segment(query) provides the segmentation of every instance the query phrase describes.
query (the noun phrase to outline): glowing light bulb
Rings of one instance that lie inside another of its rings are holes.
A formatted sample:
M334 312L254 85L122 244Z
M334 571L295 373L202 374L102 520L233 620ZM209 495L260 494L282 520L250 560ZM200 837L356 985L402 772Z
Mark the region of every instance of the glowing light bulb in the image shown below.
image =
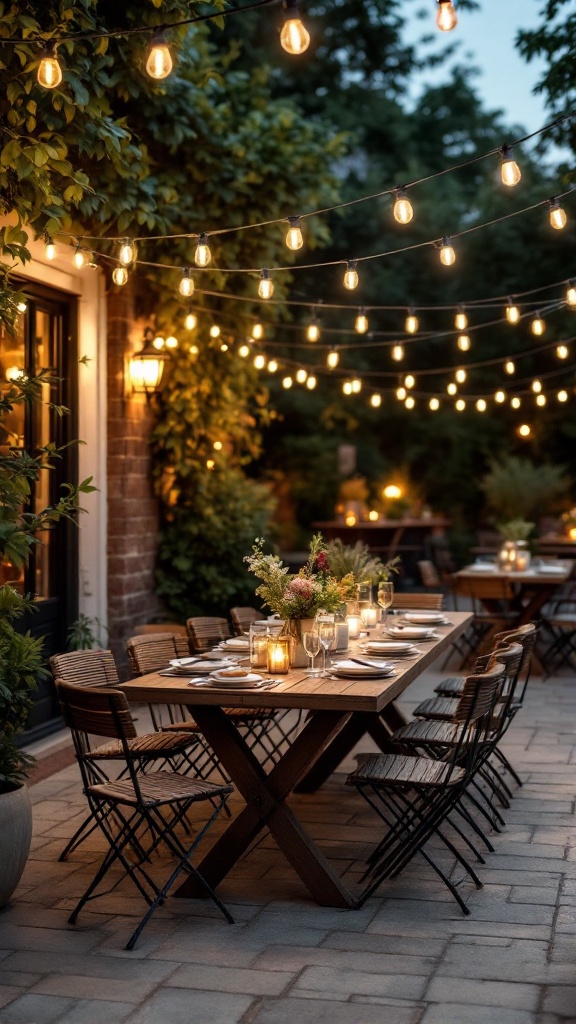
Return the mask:
M562 390L558 392L557 396L557 400L562 403L566 402L568 399L568 394L566 390Z
M220 351L224 352L228 351L229 347L227 343L223 341L220 347Z
M185 321L185 328L188 330L194 330L197 326L198 321L197 316L191 312L186 315Z
M498 404L501 404L505 402L506 398L506 393L502 390L498 390L495 394L494 396L495 400Z
M351 382L352 393L360 393L362 386L362 381L358 378L354 378Z
M194 282L191 276L189 268L185 268L182 273L182 277L179 284L179 292L182 297L191 297L194 292Z
M518 435L524 438L529 437L531 433L531 427L527 424L522 424L518 426L517 431Z
M404 388L411 389L415 386L416 382L415 378L412 374L408 374L404 379Z
M284 389L290 389L292 386L293 382L292 377L288 376L285 376L282 381L282 385Z
M543 394L538 394L536 400L536 404L540 407L542 407L546 405L547 401L546 396Z
M165 347L165 339L161 336L157 336L152 340L152 346L158 351L162 351Z
M468 319L467 315L461 307L457 311L455 318L455 326L457 330L461 331L465 331L468 326Z
M339 353L335 350L331 350L327 356L327 365L331 370L337 367L339 363Z
M250 353L250 348L247 344L243 344L238 350L238 355L243 358L247 358Z
M458 337L457 342L458 348L462 351L469 351L471 344L470 337L466 334L462 334Z
M56 258L56 247L52 237L47 235L46 237L45 244L44 255L47 260L52 261Z
M358 283L357 261L349 261L347 264L347 268L344 277L344 287L349 290L353 290L357 287Z
M348 395L352 394L352 385L350 381L344 381L342 385L342 388L343 394Z
M440 259L443 265L448 266L452 266L455 262L456 258L456 254L450 238L445 235L440 246Z
M392 348L391 353L392 359L398 362L402 361L404 357L405 353L404 347L400 344L395 344Z
M544 320L541 317L539 311L531 322L531 331L534 335L539 336L543 335L546 327Z
M452 0L437 0L436 24L439 30L446 32L453 30L457 24L457 15Z
M540 393L542 390L542 384L540 380L533 380L531 385L532 391L536 393Z
M212 324L211 328L209 333L211 338L219 338L220 336L220 329L217 324Z
M113 281L116 285L121 286L126 284L128 279L128 272L126 268L122 266L118 266L113 270L112 277Z
M202 233L199 237L194 256L195 262L198 267L206 267L210 264L212 256L208 240L208 237L206 233Z
M456 410L460 412L465 410L466 406L466 401L460 398L456 401L455 406Z
M486 401L483 399L478 399L476 403L476 407L477 411L482 412L486 411L487 405Z
M501 179L504 186L513 187L518 184L521 179L521 171L518 165L512 155L512 149L509 145L501 148Z
M76 247L72 260L73 264L77 269L81 269L85 265L86 261L86 255L78 243Z
M520 312L517 306L513 302L510 298L506 307L506 317L507 321L511 324L517 324L520 318Z
M296 373L295 378L298 383L303 384L307 381L308 374L305 368L299 368Z
M178 342L175 336L169 336L166 340L166 347L169 349L174 349L178 347Z
M266 363L266 358L261 354L255 355L255 357L253 362L254 366L257 370L261 370L265 367Z
M361 308L355 320L355 329L356 333L363 334L368 331L369 324L368 319L363 308Z
M299 250L303 245L303 238L300 223L300 217L295 216L287 218L290 225L286 236L286 244L289 249L293 251Z
M567 346L563 344L557 346L556 350L556 354L558 358L563 360L567 358L569 354L569 350Z
M282 48L291 55L300 55L308 49L310 42L310 35L301 20L296 0L284 0L283 6L284 10L284 23L280 35L280 40Z
M307 341L312 342L317 342L320 337L320 326L318 321L315 316L308 325L306 331L306 337Z
M136 257L136 248L133 242L126 238L121 244L118 253L118 261L122 266L127 267L135 261Z
M306 387L310 390L316 389L315 388L317 384L317 379L314 375L310 375L307 379L306 383Z
M456 382L461 384L465 382L467 378L467 371L463 368L458 368L455 373L455 378Z
M393 209L393 214L396 221L401 224L406 225L413 219L414 213L412 205L407 196L405 189L398 187L395 191L395 201Z
M173 69L173 60L169 48L163 35L159 34L152 39L146 63L146 71L149 76L155 80L161 80L167 78Z
M251 335L254 340L260 340L264 337L264 333L265 333L263 324L260 322L255 322L252 327Z
M27 308L27 304L25 301L21 301L17 303L17 309L18 313L22 314L26 312L28 307Z
M406 389L401 386L396 389L396 396L399 401L403 401L406 399L407 395Z
M268 363L267 368L268 372L273 373L275 373L278 369L278 364L277 360L273 359L271 359Z
M505 372L510 375L513 375L515 372L515 363L511 360L507 360L504 365Z
M512 408L516 409L520 408L521 404L521 400L519 396L515 396L511 399L511 403L510 403Z
M380 394L374 393L370 399L370 405L374 408L379 408L382 403L382 398Z
M220 441L215 441L213 445L213 447L216 451L220 451L223 447L223 443Z
M208 459L206 462L206 468L210 471L214 469L215 465L215 461L212 459Z
M414 408L415 406L415 400L412 396L408 396L405 401L405 407L410 410Z
M408 314L405 321L405 331L410 334L414 334L418 331L419 323L418 319L412 310L409 310Z
M429 403L429 407L431 411L436 411L439 409L440 405L438 398L434 397L430 399Z
M45 89L55 89L62 81L63 76L62 70L57 57L56 45L51 43L43 52L41 56L37 74L37 80L39 85Z
M452 396L456 395L458 390L457 385L455 382L449 382L446 389L448 394Z
M571 307L576 307L576 287L570 282L568 285L566 295L566 303Z
M261 299L266 300L272 297L274 290L274 286L272 281L270 278L268 269L263 269L260 274L260 278L258 288L258 294Z
M199 353L199 349L197 345L193 344L189 346L189 350L188 350L191 356L196 357Z
M551 226L557 230L561 230L566 226L567 218L565 210L562 208L558 199L549 200L549 217Z

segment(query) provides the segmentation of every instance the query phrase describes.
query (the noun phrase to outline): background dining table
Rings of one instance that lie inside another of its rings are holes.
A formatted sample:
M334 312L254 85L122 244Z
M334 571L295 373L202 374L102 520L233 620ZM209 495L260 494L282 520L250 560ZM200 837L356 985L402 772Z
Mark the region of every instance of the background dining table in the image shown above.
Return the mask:
M281 850L317 902L324 906L354 907L355 899L287 803L291 793L305 780L309 789L318 787L366 732L381 746L393 730L404 720L392 702L464 633L473 616L469 612L449 612L449 623L434 628L438 638L417 642L419 653L413 658L394 662L394 676L375 678L314 678L295 668L268 689L219 689L210 685L190 683L186 677L169 677L156 671L121 684L130 702L163 703L186 705L246 804L205 856L198 869L214 888L230 871L265 826L269 829ZM269 771L265 771L225 708L305 709L308 713L305 724ZM189 877L178 890L177 895L200 897L204 894ZM361 641L351 641L353 657Z

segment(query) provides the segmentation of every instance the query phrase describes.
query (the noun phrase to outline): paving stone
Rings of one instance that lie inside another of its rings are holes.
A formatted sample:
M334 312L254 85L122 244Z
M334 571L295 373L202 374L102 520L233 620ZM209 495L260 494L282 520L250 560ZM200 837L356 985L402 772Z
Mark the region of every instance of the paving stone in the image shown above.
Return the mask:
M73 1007L58 1020L58 1024L123 1024L134 1010L133 1004L98 1000L78 1000Z
M545 994L543 1009L547 1012L552 1013L561 1018L566 1019L572 1022L576 1021L576 985L570 986L557 985L548 989Z
M248 1009L252 1001L251 996L196 991L192 993L186 989L162 990L150 998L146 1004L134 1012L128 1019L129 1024L158 1024L163 1021L172 1024L237 1024Z
M550 886L540 886L542 887L518 885L513 887L509 896L510 902L526 904L556 906L558 898L557 888Z
M276 1001L264 1000L250 1024L292 1024L296 1021L300 1024L414 1024L410 1019L406 1022L399 1015L401 1011L395 1006L391 1006L389 1012L381 1005L363 1005L361 1012L357 1003L344 1003L328 998L319 999L307 999L300 997Z
M427 956L437 958L443 951L446 944L446 939L427 937L424 950L421 938L389 933L385 935L362 933L354 933L343 931L334 931L324 941L321 946L340 950L391 953L396 955L421 956L424 952Z
M20 987L7 984L6 985L2 984L0 988L0 1009L10 1003L21 995L22 991Z
M465 1005L474 1004L483 1007L498 1007L498 1016L501 1010L511 1009L535 1010L538 1004L540 988L536 985L488 980L472 980L466 977L446 976L439 974L431 982L424 996L426 1002L450 1003L456 992Z
M21 996L2 1009L2 1024L49 1024L59 1019L64 1012L73 1007L73 1001L69 999L26 994Z
M70 927L64 927L60 929L5 925L0 924L0 940L3 946L8 946L14 949L39 950L49 949L53 952L59 951L63 953L87 951L95 947L101 940L102 936L97 933L89 933Z
M40 994L61 996L84 1000L93 997L96 993L101 1000L137 1004L157 987L157 981L141 979L131 981L127 979L101 978L93 975L69 974L62 973L43 978L34 985L31 990L32 994Z
M422 955L422 942L419 955L408 955L404 953L375 953L367 951L346 951L329 948L325 945L311 948L286 946L270 946L254 961L253 966L261 970L288 970L296 973L309 965L326 966L341 970L357 970L373 973L423 975L432 971L436 963L435 958Z
M177 969L166 982L167 986L218 992L241 993L255 995L279 995L294 978L294 971L282 971L271 968L257 969L244 969L203 965L185 965Z
M477 1006L458 1003L444 1003L429 1005L421 1020L421 1024L495 1024L495 1013L494 1006ZM533 1013L529 1011L498 1008L497 1024L535 1024L535 1018Z
M332 992L372 995L387 995L412 999L421 999L427 980L424 976L410 975L384 975L346 969L339 970L327 967L308 967L302 973L291 991L296 995L300 987L308 990L325 991L328 996Z
M151 981L159 983L169 976L178 965L177 963L123 958L101 955L89 956L85 955L63 954L56 952L46 953L20 950L16 952L6 963L7 968L18 971L35 971L42 974L59 974L78 975L95 978L134 981Z

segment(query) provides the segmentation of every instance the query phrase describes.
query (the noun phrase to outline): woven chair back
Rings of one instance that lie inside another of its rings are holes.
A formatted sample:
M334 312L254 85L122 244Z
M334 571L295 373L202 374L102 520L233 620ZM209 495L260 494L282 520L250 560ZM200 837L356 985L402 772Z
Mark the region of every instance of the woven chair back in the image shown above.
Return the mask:
M132 676L138 676L167 667L171 659L188 656L190 652L190 644L188 638L167 632L153 634L132 636L127 643L127 650Z
M401 609L436 610L440 611L443 607L444 595L441 593L413 593L399 592L395 591L392 606L395 609Z
M206 651L224 639L228 639L233 636L227 619L219 617L203 616L188 618L186 624L193 651Z
M120 682L112 651L99 649L74 651L55 655L50 658L49 662L54 678L59 678L65 682L87 687L117 686Z

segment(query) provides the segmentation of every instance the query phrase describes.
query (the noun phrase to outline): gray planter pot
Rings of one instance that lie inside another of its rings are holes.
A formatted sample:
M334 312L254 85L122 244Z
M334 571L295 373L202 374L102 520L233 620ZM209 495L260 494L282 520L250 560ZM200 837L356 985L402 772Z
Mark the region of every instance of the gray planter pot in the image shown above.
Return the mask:
M23 785L8 793L0 793L0 909L7 903L18 884L24 870L29 853L32 835L32 808L27 788Z

